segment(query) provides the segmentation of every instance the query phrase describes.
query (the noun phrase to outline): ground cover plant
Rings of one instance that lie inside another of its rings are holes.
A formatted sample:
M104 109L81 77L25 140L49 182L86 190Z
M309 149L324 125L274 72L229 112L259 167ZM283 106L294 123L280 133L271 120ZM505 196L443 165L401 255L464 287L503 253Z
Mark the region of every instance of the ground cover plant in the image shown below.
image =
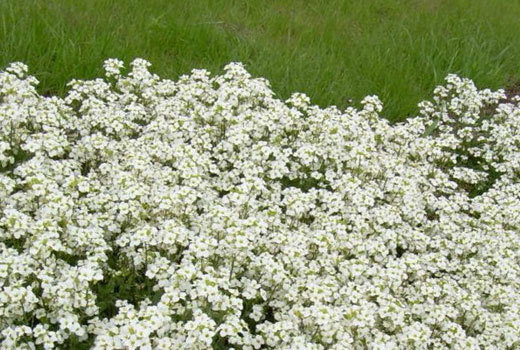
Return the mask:
M127 69L121 60L106 60L104 79L71 81L65 98L41 96L36 90L37 81L22 63L11 63L0 75L0 350L57 349L461 349L520 349L520 97L504 100L504 91L478 90L472 81L450 74L434 91L432 100L420 103L420 116L392 125L380 116L383 106L376 96L365 97L362 109L320 108L299 92L285 101L275 98L267 80L252 77L239 62L227 65L222 75L211 76L206 70L195 70L173 82L148 72L149 62L136 58Z
M102 61L108 57L117 57L129 61L136 57L147 57L158 75L175 79L195 68L204 68L219 74L227 62L242 61L253 75L266 77L273 84L272 89L284 100L295 91L304 92L323 108L334 104L342 109L352 104L359 108L359 102L367 95L377 94L385 105L384 117L394 121L418 114L417 103L429 98L432 88L442 83L448 72L471 78L477 86L498 89L520 81L518 65L520 58L520 2L508 0L371 0L365 1L343 0L279 0L204 0L182 1L160 0L135 1L88 0L1 0L0 5L0 66L4 67L11 62L24 61L40 81L39 90L41 94L62 96L67 92L66 83L72 79L92 79L102 75Z

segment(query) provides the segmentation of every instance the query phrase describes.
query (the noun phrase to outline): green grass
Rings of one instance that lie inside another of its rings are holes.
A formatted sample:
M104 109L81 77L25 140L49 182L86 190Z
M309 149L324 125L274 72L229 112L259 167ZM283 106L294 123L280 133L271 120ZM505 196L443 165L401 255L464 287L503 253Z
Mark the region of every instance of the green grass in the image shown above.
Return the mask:
M0 68L13 61L24 61L41 82L39 91L44 94L64 94L66 82L73 78L93 78L102 75L102 60L111 57L123 58L126 63L137 56L153 62L152 70L163 77L174 79L194 68L206 68L218 74L229 61L242 61L253 75L268 77L279 97L286 98L294 91L306 92L321 107L333 104L343 109L353 100L355 105L367 94L378 94L385 104L385 116L394 121L416 113L416 102L430 97L432 90L450 71L473 79L479 87L500 88L520 81L520 2L508 0L369 0L365 1L345 0L308 1L285 0L201 0L183 1L175 0L119 1L97 0L2 0L0 4Z

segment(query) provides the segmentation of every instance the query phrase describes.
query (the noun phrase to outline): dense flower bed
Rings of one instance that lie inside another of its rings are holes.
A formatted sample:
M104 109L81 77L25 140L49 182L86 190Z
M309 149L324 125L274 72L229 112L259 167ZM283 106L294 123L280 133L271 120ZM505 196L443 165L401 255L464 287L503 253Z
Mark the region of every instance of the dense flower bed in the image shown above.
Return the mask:
M393 126L379 116L383 106L376 96L364 98L362 110L312 106L307 96L296 92L287 102L276 99L266 80L251 77L240 63L228 64L223 75L213 77L205 70L195 70L177 81L163 80L148 71L149 62L136 58L127 75L120 60L106 60L106 79L72 81L66 98L40 96L35 89L37 82L22 63L13 63L0 74L0 349L244 349L344 350L349 349L520 349L520 97L504 102L504 91L477 90L472 81L449 75L444 86L436 87L432 101L420 103L421 115Z

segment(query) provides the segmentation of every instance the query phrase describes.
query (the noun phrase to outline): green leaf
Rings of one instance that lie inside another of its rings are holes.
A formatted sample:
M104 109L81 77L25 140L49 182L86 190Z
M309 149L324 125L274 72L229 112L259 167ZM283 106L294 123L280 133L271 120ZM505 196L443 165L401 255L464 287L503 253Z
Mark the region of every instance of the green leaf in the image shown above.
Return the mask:
M425 137L430 136L437 127L439 123L439 118L436 118L432 124L426 129L422 136L423 137Z

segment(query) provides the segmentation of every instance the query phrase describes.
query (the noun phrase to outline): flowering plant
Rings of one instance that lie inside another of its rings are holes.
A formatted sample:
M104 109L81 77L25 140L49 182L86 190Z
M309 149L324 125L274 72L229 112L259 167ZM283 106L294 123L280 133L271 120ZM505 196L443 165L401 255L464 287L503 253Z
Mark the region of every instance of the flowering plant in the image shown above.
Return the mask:
M240 63L229 63L222 75L212 77L206 70L195 70L173 82L148 72L149 62L136 58L125 75L123 62L111 58L105 62L106 78L88 81L72 80L66 98L44 97L36 92L37 81L22 63L11 63L0 76L0 349L115 349L275 349L279 350L414 349L520 349L520 97L504 102L504 91L478 90L472 81L449 74L445 85L435 88L433 100L420 103L420 115L393 126L380 116L383 104L375 95L364 98L362 109L318 108L304 94L295 93L286 102L276 98L266 79L252 78Z

